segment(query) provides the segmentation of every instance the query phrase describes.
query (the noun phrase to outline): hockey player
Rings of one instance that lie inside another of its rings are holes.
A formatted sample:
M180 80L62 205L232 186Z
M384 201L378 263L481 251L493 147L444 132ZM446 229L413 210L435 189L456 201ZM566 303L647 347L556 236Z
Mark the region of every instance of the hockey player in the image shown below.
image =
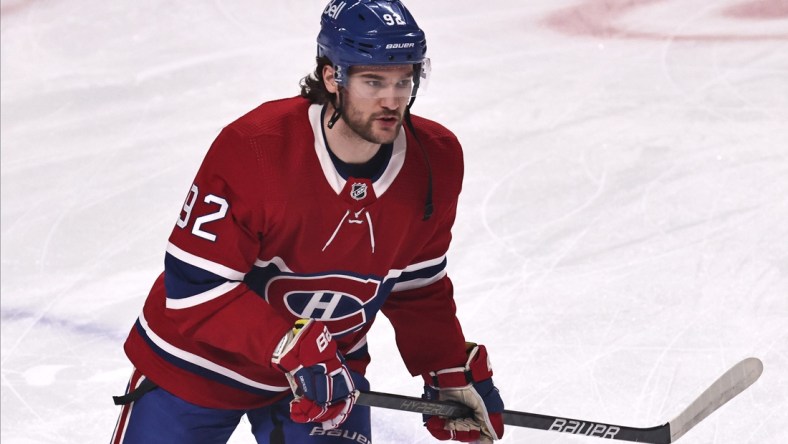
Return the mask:
M415 97L425 87L430 71L425 35L399 0L332 0L322 13L316 71L302 80L301 96L265 103L224 128L213 143L193 181L169 239L163 274L156 280L123 348L135 367L125 395L114 398L122 407L112 444L225 443L245 414L258 443L372 443L369 408L354 405L359 391L370 389L364 374L370 361L365 336L379 312L387 317L395 329L397 347L410 373L424 378L426 398L461 401L474 409L473 419L424 418L427 430L440 440L490 442L503 436L502 402L493 381L485 346L466 342L455 312L452 284L446 273L446 260L463 174L461 147L454 135L440 124L409 114Z

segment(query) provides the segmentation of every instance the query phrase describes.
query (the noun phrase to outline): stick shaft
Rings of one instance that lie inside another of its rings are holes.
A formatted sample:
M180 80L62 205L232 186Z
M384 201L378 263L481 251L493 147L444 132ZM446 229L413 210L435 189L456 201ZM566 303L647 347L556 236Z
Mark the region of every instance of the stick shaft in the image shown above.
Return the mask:
M638 428L587 421L583 420L508 410L504 410L503 415L504 424L535 429L568 433L577 435L619 440L658 444L670 444L670 433L668 424L650 428ZM465 417L472 416L472 411L467 406L453 402L424 400L420 398L371 391L360 393L357 403L361 405L449 417Z
M643 428L623 426L562 417L507 410L503 411L503 422L507 425L609 439L657 444L668 444L674 442L706 417L750 386L759 378L763 370L763 363L756 358L748 358L738 363L719 378L689 405L684 411L671 421L655 427ZM425 400L419 398L370 391L360 393L357 404L446 417L472 417L472 410L466 406L455 402Z

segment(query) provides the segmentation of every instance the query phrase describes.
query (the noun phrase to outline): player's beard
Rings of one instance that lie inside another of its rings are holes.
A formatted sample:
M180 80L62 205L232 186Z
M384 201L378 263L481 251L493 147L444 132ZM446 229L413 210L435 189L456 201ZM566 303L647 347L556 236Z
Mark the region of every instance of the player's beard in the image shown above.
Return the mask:
M364 113L355 108L349 100L345 99L345 105L341 116L344 123L361 138L371 143L384 144L393 143L401 130L402 122L402 114L399 110L381 111L365 117ZM382 129L376 130L375 126L376 120L383 117L396 118L396 123L392 130L386 131Z

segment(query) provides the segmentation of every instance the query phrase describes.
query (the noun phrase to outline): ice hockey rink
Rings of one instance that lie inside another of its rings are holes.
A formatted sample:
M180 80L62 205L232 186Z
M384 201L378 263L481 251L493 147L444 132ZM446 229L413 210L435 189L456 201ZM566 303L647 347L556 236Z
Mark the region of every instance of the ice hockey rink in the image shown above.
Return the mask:
M413 111L450 127L463 143L467 170L448 264L466 337L487 345L505 408L638 427L656 426L670 420L731 365L750 356L761 358L766 369L758 382L686 434L680 444L779 444L788 442L788 6L785 0L408 0L406 4L426 31L433 70L428 92L417 100ZM322 0L193 1L2 0L2 264L1 437L2 444L108 443L118 412L110 397L122 393L131 369L121 347L163 262L165 243L205 151L223 126L263 101L296 95L298 80L312 69ZM396 352L390 324L381 316L369 336L372 360L368 375L374 390L419 396L422 383L407 373ZM373 410L373 443L433 443L416 413ZM597 438L509 427L502 443L595 443ZM244 421L229 442L254 443Z

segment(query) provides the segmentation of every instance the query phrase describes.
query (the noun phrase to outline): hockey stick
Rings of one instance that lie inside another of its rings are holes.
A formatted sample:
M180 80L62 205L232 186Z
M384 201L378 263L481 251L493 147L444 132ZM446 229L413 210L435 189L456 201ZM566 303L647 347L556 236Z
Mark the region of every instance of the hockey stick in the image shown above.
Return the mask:
M758 358L748 358L735 365L720 377L675 418L663 425L647 428L631 427L516 411L504 410L503 415L504 424L529 428L619 440L657 444L668 444L676 441L694 426L755 382L763 372L763 363ZM472 413L467 406L457 403L442 401L429 401L413 397L369 391L360 393L356 403L362 405L450 417L468 417Z

